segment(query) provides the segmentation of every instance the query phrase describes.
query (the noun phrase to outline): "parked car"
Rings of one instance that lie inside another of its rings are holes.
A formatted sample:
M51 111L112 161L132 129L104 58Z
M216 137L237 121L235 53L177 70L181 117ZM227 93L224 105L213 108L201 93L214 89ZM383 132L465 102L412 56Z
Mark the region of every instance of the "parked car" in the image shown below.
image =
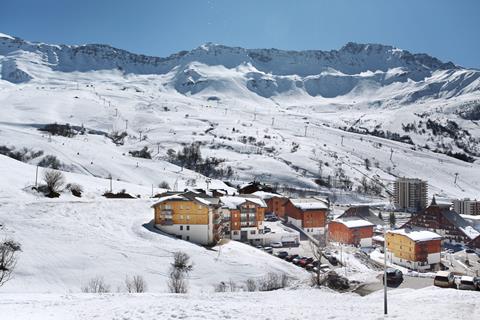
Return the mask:
M312 263L314 259L310 257L308 257L301 259L298 263L298 265L302 267L306 267L306 265Z
M267 218L264 220L270 222L274 222L278 221L278 218L274 216L272 216Z
M326 252L327 253L323 253L323 255L329 262L331 264L335 266L338 264L338 259L330 253Z
M296 265L300 264L299 263L302 259L306 259L308 257L301 256L299 256L292 260L292 262Z
M275 254L278 258L284 259L288 256L288 252L286 251L280 251Z
M480 277L474 277L474 283L476 286L476 290L479 290L480 292Z
M264 227L263 231L264 233L268 233L271 232L271 228L265 227Z
M270 246L274 248L279 248L283 247L283 246L282 242L272 242L271 241Z
M448 288L454 288L455 286L453 273L448 271L438 271L434 279L434 285L439 287Z
M263 246L261 245L256 245L255 247L258 249L263 249Z
M319 269L321 270L319 271L326 272L330 271L330 266L327 264L320 264Z
M468 276L462 276L460 279L458 286L458 289L463 290L476 290L476 286L474 281L474 277Z
M284 259L289 262L294 262L292 261L300 255L297 254L293 254L289 255Z
M468 248L464 250L466 251L464 252L469 253L475 253L475 250L471 248Z
M403 283L403 274L400 270L393 268L387 268L386 272L387 284L388 285L396 285L401 283L402 281ZM385 279L386 278L382 277L384 284Z
M273 254L273 248L271 247L264 247L263 250L268 253L271 254Z

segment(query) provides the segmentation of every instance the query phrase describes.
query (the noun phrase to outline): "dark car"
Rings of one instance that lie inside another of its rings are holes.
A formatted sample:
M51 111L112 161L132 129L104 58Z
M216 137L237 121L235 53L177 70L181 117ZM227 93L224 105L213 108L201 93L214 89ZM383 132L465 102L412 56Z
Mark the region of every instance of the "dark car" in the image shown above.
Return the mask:
M476 253L474 252L476 251L471 248L466 248L465 251L467 253Z
M296 254L290 254L292 255L288 255L285 259L286 261L290 262L294 261L292 260L296 258L300 255Z
M393 268L387 268L386 272L387 284L388 285L398 285L403 282L403 274L400 270ZM385 279L386 278L382 277L384 284Z
M271 228L265 227L264 227L263 231L264 233L268 233L271 232Z
M329 262L331 264L335 266L338 265L338 259L336 257L329 253L324 253L323 255Z
M284 259L288 256L288 252L286 251L280 251L275 254L278 258Z
M305 266L313 262L314 259L310 257L308 257L301 259L298 263L298 265L302 267L307 267Z
M271 217L269 217L265 219L266 221L270 222L274 222L278 221L278 218L273 216Z

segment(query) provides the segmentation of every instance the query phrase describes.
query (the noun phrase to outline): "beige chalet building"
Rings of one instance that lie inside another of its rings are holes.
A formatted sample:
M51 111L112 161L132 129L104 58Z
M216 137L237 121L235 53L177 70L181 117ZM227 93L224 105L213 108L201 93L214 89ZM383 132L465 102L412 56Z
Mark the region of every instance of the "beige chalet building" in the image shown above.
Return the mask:
M154 221L155 227L164 232L175 236L180 239L190 241L202 245L213 245L222 237L222 220L219 199L208 196L204 194L192 192L171 192L162 197L151 207L154 209Z

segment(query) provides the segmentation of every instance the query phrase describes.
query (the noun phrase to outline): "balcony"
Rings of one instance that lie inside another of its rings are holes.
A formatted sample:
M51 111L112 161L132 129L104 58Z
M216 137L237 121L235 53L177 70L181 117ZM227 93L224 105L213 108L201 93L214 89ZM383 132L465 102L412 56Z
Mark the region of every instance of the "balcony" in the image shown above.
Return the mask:
M173 220L171 219L163 219L165 220L161 220L160 224L163 225L173 225Z

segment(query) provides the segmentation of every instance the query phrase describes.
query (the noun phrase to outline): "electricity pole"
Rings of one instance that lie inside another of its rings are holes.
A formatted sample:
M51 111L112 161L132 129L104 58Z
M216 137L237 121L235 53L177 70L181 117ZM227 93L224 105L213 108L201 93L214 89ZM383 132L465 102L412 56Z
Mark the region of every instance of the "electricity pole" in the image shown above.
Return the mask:
M35 187L37 187L38 183L38 170L39 166L37 164L36 168L35 181Z
M386 241L387 243L386 236L386 226L384 226L384 314L386 315L388 314L387 299L387 262L386 255L387 257Z
M305 130L304 135L306 138L307 134L307 131L308 125L305 125Z
M459 173L455 173L455 177L454 184L458 183L457 182L457 180Z
M128 120L125 120L125 131L129 130L128 129Z
M344 137L342 134L341 139L341 146L343 146Z
M392 147L390 157L390 161L392 161L393 151L394 153L393 149Z
M274 126L275 117L272 117L272 124L270 125Z

